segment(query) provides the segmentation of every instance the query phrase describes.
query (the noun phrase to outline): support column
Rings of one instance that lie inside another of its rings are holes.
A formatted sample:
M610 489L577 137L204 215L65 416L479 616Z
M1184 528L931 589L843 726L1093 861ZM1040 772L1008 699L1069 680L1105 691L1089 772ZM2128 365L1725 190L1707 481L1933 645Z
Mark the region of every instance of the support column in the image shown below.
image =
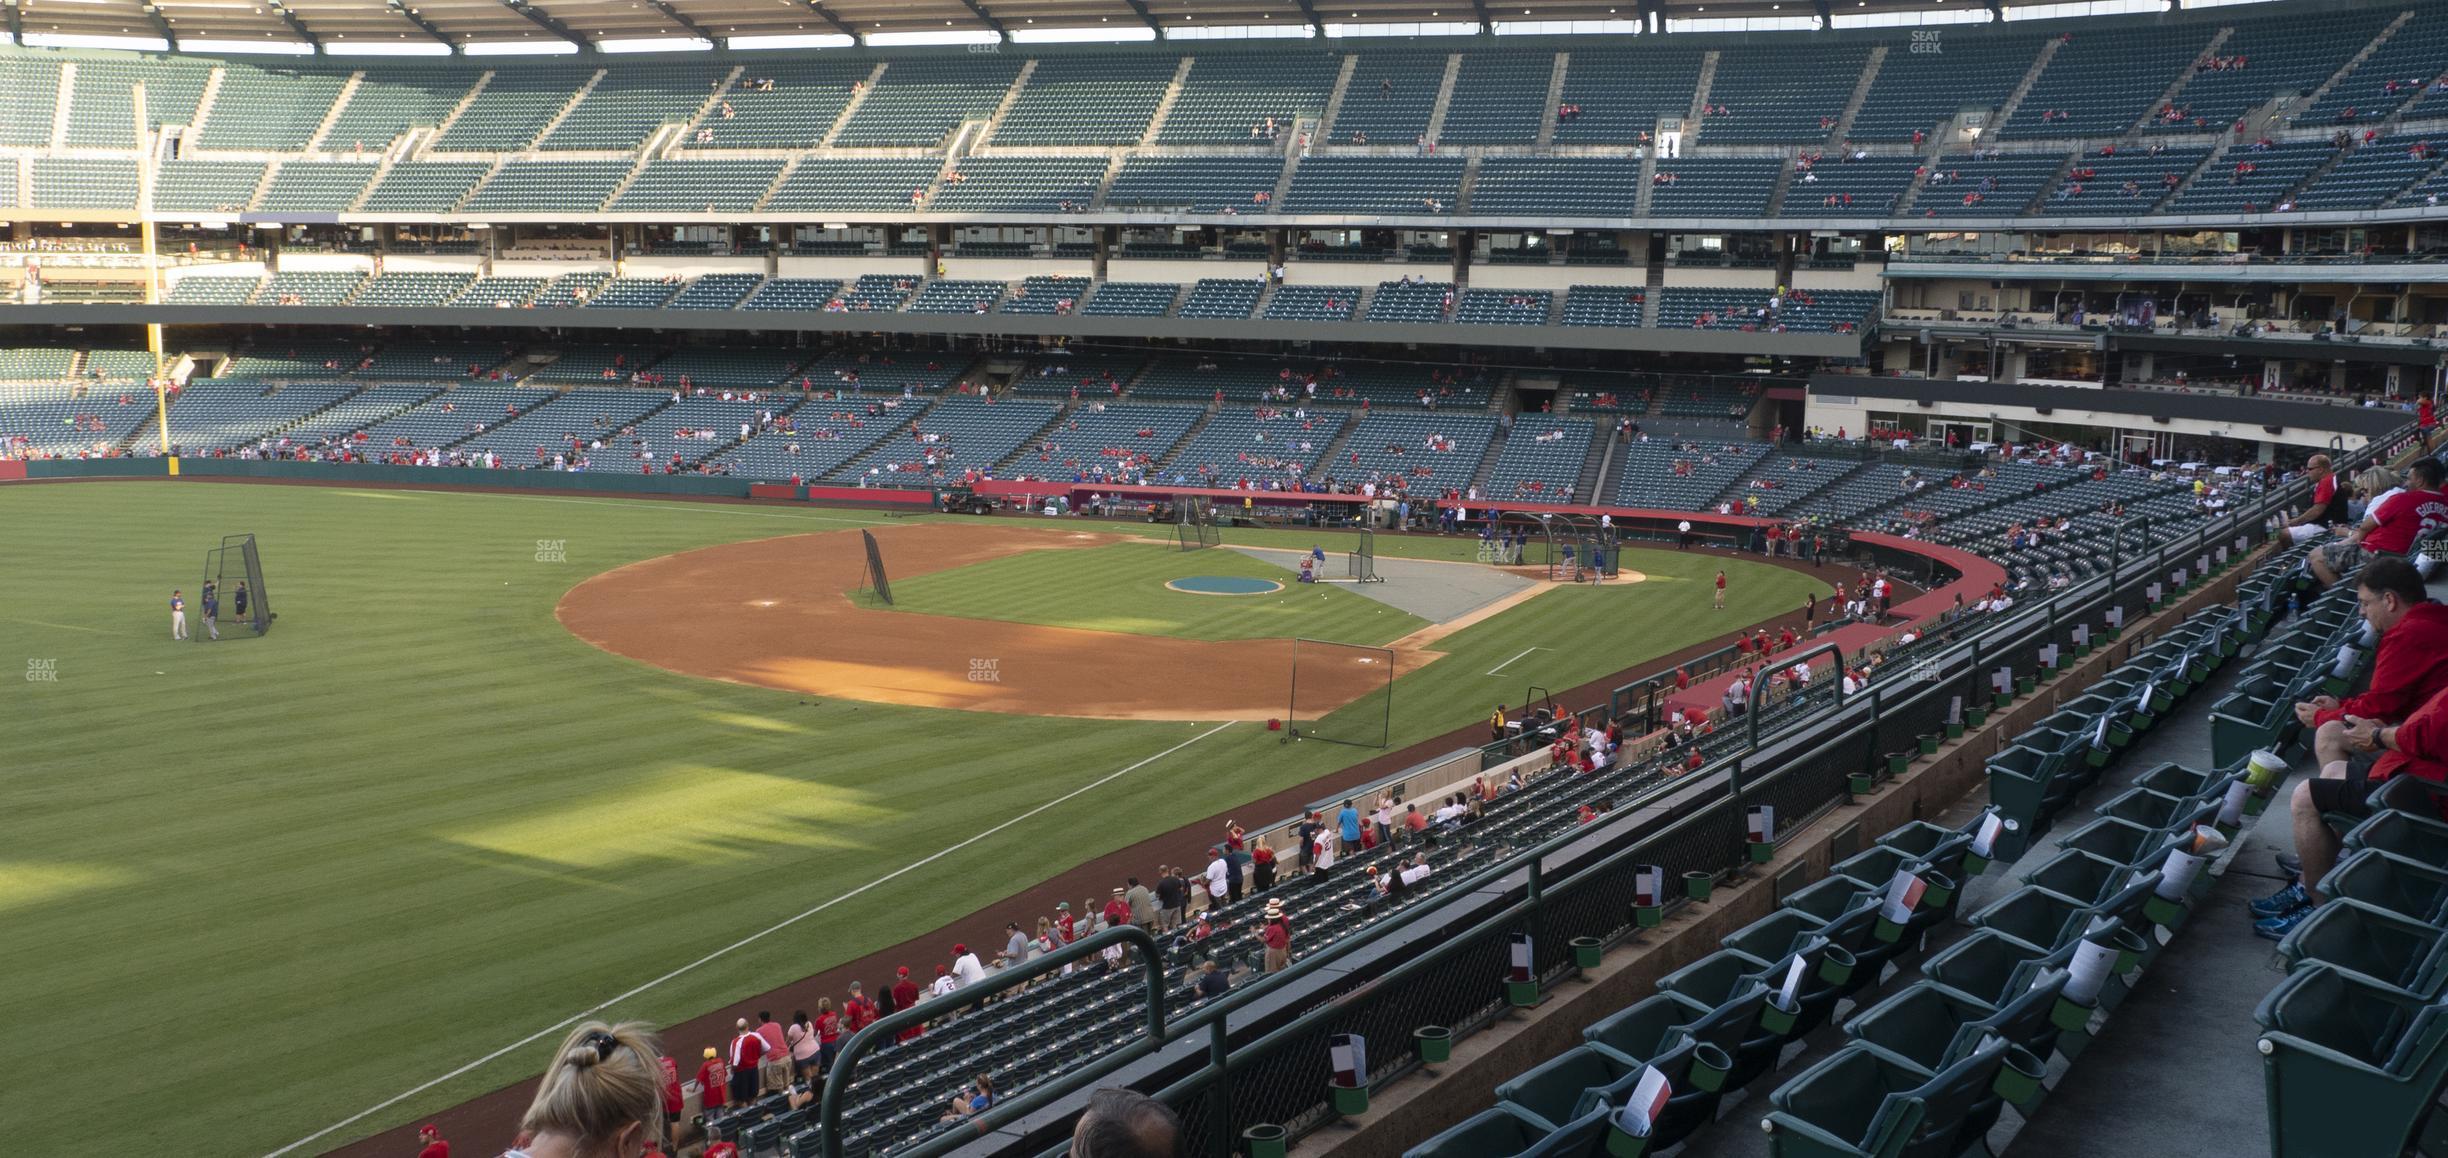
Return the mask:
M1467 284L1470 263L1478 235L1475 230L1458 230L1451 234L1453 239L1450 280L1458 286Z
M1107 280L1111 251L1118 238L1118 227L1110 225L1097 226L1094 235L1092 262L1092 279L1101 282Z

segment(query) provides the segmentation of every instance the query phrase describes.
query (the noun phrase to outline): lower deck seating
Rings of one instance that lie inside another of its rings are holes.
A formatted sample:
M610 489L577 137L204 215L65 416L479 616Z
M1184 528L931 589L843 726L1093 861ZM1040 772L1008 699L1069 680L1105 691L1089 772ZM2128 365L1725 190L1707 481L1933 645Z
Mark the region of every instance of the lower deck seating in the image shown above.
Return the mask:
M919 485L956 477L969 470L986 471L1014 453L1053 418L1060 406L1052 401L1021 398L991 399L950 392L878 446L835 473L838 479L893 485Z

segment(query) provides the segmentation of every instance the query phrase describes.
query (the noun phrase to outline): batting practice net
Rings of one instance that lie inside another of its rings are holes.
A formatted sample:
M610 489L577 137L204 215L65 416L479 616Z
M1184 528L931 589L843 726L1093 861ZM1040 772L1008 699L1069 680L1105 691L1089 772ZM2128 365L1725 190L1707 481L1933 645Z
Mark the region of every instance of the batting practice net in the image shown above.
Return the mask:
M1396 654L1389 648L1296 638L1293 646L1290 695L1286 719L1286 741L1316 740L1381 749L1388 746Z
M866 558L864 579L861 592L870 592L883 604L891 606L893 599L880 548L872 532L861 531Z
M1204 496L1178 495L1174 505L1176 518L1175 522L1174 541L1179 549L1185 551L1218 546L1220 541L1212 500Z
M256 539L251 533L224 536L219 546L206 550L202 585L213 593L225 623L250 628L257 637L267 633L276 615L270 605ZM213 632L200 630L190 634L197 641L211 641ZM205 598L200 591L196 605L200 611Z
M1358 539L1353 550L1347 556L1349 580L1359 583L1383 582L1376 570L1376 556L1373 530L1363 526L1358 532Z

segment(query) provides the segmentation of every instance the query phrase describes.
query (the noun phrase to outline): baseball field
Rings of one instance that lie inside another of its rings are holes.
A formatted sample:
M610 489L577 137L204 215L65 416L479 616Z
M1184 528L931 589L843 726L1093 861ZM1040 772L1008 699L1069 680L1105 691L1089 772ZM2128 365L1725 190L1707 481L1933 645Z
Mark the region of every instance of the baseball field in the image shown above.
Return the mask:
M1170 528L1079 520L888 518L866 512L590 498L192 483L110 483L0 488L11 550L0 588L0 661L12 666L0 728L0 1122L50 1122L73 1103L80 1149L316 1153L528 1076L557 1027L590 1010L667 1024L933 929L1034 881L1209 814L1315 779L1373 753L1331 744L1282 745L1262 721L1284 703L1284 650L1296 635L1391 647L1400 658L1390 724L1395 747L1466 725L1529 685L1568 688L1799 607L1811 577L1698 552L1627 551L1628 581L1601 587L1538 586L1459 614L1406 611L1396 576L1376 592L1294 582L1288 566L1318 535L1230 529L1223 548L1180 553L1158 540ZM258 639L224 617L221 644L171 642L168 598L183 588L197 635L202 552L235 531L257 534L278 624ZM1475 540L1379 535L1380 560L1467 569ZM861 600L860 530L874 530L897 588L891 607ZM1275 580L1283 590L1233 598L1168 588L1185 576ZM1708 612L1710 574L1730 575L1729 610Z

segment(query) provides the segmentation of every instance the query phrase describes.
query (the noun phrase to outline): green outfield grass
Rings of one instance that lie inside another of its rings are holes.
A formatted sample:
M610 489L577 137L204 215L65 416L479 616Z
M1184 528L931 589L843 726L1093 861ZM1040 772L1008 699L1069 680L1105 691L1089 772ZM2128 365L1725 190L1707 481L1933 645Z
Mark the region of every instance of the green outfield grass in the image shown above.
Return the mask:
M1329 584L1300 585L1286 568L1233 551L1215 549L1185 552L1136 542L1079 550L1035 551L893 582L894 611L1210 640L1306 637L1372 644L1385 644L1427 624L1421 618ZM1250 596L1203 595L1168 589L1168 580L1197 575L1251 577L1283 583L1281 592Z
M0 731L0 1122L55 1120L61 1061L100 1031L132 1054L73 1127L78 1145L104 1152L268 1153L463 1066L467 1071L304 1147L312 1153L534 1073L546 1043L469 1064L602 1002L610 1015L670 1023L905 939L1065 867L1342 767L1361 754L1335 745L1284 746L1258 726L1039 719L857 704L678 676L591 648L562 631L551 610L570 586L608 567L713 543L884 523L858 512L596 499L161 482L0 487L11 548L0 612L0 665L55 679L9 679ZM1568 687L1797 604L1810 578L1735 562L1734 608L1711 615L1699 582L1718 558L1634 551L1652 584L1550 593L1444 641L1448 656L1398 684L1392 727L1398 745L1469 723L1528 684ZM206 646L168 641L170 588L195 596L203 548L239 530L258 533L279 622L270 636ZM818 905L816 915L639 993L639 985ZM1381 553L1469 552L1469 541L1382 537ZM1027 813L1129 767L1131 772L1031 816Z

